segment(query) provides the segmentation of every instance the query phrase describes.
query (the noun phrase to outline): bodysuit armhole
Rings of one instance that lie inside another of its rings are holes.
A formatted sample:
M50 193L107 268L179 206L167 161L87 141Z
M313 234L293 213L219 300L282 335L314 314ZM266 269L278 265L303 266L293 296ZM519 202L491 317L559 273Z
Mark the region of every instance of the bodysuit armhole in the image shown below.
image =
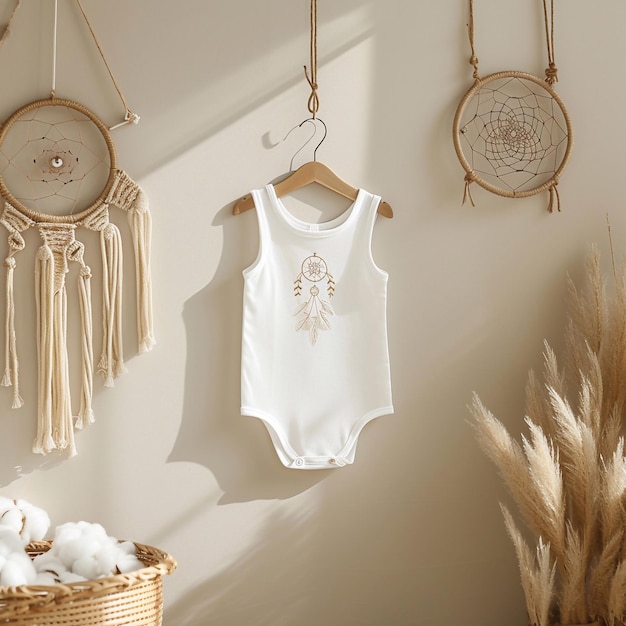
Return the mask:
M373 233L377 221L378 207L381 201L381 196L372 195L368 210L366 223L367 225L367 254L373 268L378 272L386 278L389 274L377 264L373 254Z

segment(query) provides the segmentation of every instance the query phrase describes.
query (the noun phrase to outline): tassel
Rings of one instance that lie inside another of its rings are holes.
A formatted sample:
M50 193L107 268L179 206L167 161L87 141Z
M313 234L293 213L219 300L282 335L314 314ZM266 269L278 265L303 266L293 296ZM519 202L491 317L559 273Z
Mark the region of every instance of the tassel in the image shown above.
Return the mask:
M80 409L75 424L76 428L81 429L94 422L94 415L92 407L93 383L93 347L92 338L93 334L92 325L91 286L91 269L84 264L80 269L79 284L79 296L82 331L82 383Z
M148 205L148 200L144 193L140 190L127 214L133 241L135 260L137 295L137 325L139 352L143 353L151 350L156 343L153 330L152 292L150 264L151 244L151 216Z
M463 196L462 205L464 205L468 198L473 208L476 207L472 197L471 192L470 186L474 179L474 173L468 172L464 179L465 183Z
M7 268L6 281L6 324L5 371L1 382L2 386L13 386L13 397L12 408L19 408L23 406L23 400L19 393L19 365L17 357L16 342L14 311L14 299L13 278L16 262L14 256L10 256L5 259L5 267Z
M53 439L57 448L62 449L69 448L69 457L76 455L72 419L69 368L67 349L67 297L64 281L55 289L53 299L53 335L52 410Z
M98 367L104 377L104 386L109 387L114 386L114 378L126 371L123 362L122 329L122 258L121 237L118 227L110 223L101 232L101 245L103 264L103 337L102 352Z
M37 332L38 368L38 417L37 434L33 447L33 453L45 454L55 448L52 436L52 390L53 344L52 330L53 322L54 274L54 259L52 251L49 246L44 245L38 250L35 269L36 281Z
M548 212L553 213L554 200L556 199L557 212L561 212L560 202L560 198L557 187L558 182L555 181L548 189L549 193L549 197Z

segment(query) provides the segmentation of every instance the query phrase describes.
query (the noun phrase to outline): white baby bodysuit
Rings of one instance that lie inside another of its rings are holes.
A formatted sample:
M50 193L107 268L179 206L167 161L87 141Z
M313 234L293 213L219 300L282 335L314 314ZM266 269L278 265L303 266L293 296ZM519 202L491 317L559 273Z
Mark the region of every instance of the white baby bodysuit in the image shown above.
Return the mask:
M259 253L253 264L244 271L241 386L241 414L260 418L265 423L279 458L286 467L298 469L324 469L340 467L354 462L357 439L364 426L374 418L393 413L386 319L387 274L375 265L371 251L371 239L380 198L361 189L353 205L335 220L318 224L305 223L289 213L271 185L252 192L259 224Z

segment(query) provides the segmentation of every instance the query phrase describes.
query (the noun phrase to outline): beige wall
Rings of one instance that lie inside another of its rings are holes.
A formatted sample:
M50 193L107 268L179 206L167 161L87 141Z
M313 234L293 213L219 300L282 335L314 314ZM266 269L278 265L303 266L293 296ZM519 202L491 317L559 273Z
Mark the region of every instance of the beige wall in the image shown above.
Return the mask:
M503 528L497 501L506 497L496 474L475 445L466 408L473 391L517 433L523 426L523 390L528 368L540 365L544 337L560 348L566 271L579 277L587 242L597 241L608 264L607 213L618 254L626 252L624 165L626 81L624 72L626 3L619 0L557 2L556 25L557 89L570 110L576 136L574 153L560 185L563 213L548 215L546 194L523 200L505 200L474 186L475 208L461 205L464 175L454 153L450 129L456 105L471 82L466 33L466 1L319 0L320 112L330 132L318 156L350 182L382 195L395 209L395 219L377 221L374 244L375 261L389 272L389 333L396 414L373 421L361 434L355 465L335 471L299 472L282 468L260 421L238 416L242 271L257 255L255 212L231 216L233 200L285 173L302 139L294 132L285 143L278 142L305 117L308 91L301 69L308 60L308 0L108 0L83 2L130 107L142 116L140 125L114 131L120 165L146 189L154 213L153 268L157 347L148 355L134 357L132 279L127 280L127 373L112 390L95 385L96 424L78 435L79 456L69 461L60 456L36 457L29 452L35 425L34 314L25 304L18 318L26 407L12 412L8 391L0 393L0 494L28 499L50 511L54 523L80 519L101 522L112 534L165 548L177 558L180 569L165 582L167 625L292 626L296 624L522 626L526 619L513 553ZM476 36L482 74L516 68L541 75L546 64L540 2L476 0ZM25 0L0 55L1 115L50 92L51 0ZM86 103L109 124L117 123L120 106L71 0L61 0L57 94ZM15 285L24 303L31 299L32 274L22 270ZM0 22L7 19L14 2L2 0ZM100 253L89 250L95 268Z

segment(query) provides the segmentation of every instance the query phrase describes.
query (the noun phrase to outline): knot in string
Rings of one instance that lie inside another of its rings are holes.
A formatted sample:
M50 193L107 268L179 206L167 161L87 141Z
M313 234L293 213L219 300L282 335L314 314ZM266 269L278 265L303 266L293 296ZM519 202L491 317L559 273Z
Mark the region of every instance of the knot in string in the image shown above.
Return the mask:
M474 80L479 78L478 69L478 57L474 54L472 54L469 60L470 66L471 64L474 68L473 76Z
M11 257L7 257L4 261L4 266L9 269L14 269L16 266L16 261L14 257L10 256Z
M463 206L468 199L473 207L476 207L472 197L471 192L470 186L472 182L476 179L474 172L470 171L466 173L464 178L465 182L462 204Z
M558 69L554 62L550 62L548 67L545 71L546 81L549 85L553 85L556 82L558 82Z
M555 203L558 212L561 212L560 196L559 195L557 186L559 181L558 182L558 177L555 176L552 184L548 187L549 195L549 201L547 209L549 213L553 212Z
M102 229L102 233L105 239L105 240L109 241L114 238L115 232L115 227L113 224L109 223Z
M311 92L307 102L307 107L313 118L315 119L320 103L317 91L318 87L317 78L317 0L311 0L310 9L310 74L305 64L304 68L304 73L307 81L311 88Z
M319 97L317 92L318 86L317 82L309 75L308 70L306 66L304 66L304 72L306 79L309 84L311 88L311 92L308 99L307 107L313 118L315 118L316 114L319 109Z

